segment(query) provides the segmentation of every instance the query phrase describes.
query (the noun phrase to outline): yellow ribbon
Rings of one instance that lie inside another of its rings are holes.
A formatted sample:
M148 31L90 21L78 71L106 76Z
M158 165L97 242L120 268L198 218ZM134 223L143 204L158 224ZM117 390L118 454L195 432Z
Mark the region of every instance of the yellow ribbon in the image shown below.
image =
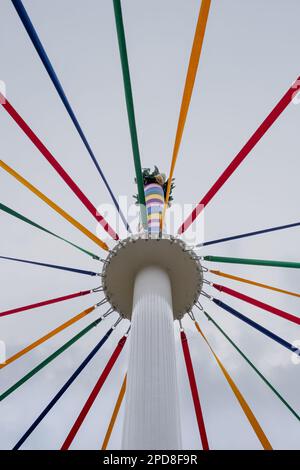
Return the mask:
M65 211L34 186L28 181L13 169L0 159L0 165L3 169L17 180L24 186L26 187L33 193L42 200L49 206L58 213L66 220L74 226L83 233L100 247L108 252L108 247L106 243L101 240L92 233Z
M281 293L287 294L292 296L299 297L300 299L300 294L285 290L271 286L261 283L260 283L250 280L232 275L220 271L214 270L210 270L210 272L216 275L234 280L252 285L260 287L274 291Z
M0 369L4 368L11 363L15 361L27 353L40 345L57 334L78 321L83 318L94 310L96 306L93 306L83 311L58 327L52 330L48 333L42 337L16 353L5 361L6 362L0 365Z
M218 357L213 350L210 344L201 329L197 321L194 321L196 328L203 338L207 344L216 360L233 392L240 404L255 433L262 445L265 450L272 450L272 447L264 432L261 427L246 401L238 388L225 368Z
M188 68L185 84L181 105L175 140L173 151L171 164L166 194L163 216L162 220L164 220L164 215L169 199L172 180L184 129L185 124L193 90L202 48L207 22L210 8L211 0L202 0L192 47Z
M117 400L114 408L108 428L102 444L101 450L106 450L117 418L126 390L127 374L126 374L123 381Z

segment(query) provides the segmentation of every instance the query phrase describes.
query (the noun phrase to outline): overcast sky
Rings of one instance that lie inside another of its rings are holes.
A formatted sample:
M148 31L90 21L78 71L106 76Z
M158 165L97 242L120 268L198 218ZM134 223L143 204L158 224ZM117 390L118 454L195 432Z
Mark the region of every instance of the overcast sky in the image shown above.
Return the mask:
M176 180L175 200L179 203L196 204L293 82L299 76L300 4L298 0L213 0L202 56L175 174ZM25 5L100 163L116 194L130 196L135 193L133 164L112 4L112 0L23 0ZM142 163L144 167L156 165L168 173L185 76L200 3L196 0L122 0ZM300 105L291 104L207 209L205 215L205 238L209 239L299 221L299 141ZM0 0L1 79L6 83L8 98L95 205L110 203L109 196L52 85L10 1ZM189 320L185 320L210 444L212 449L259 449L260 445L210 352ZM110 326L109 318L34 377L1 404L0 449L11 448ZM197 314L201 326L254 412L274 448L299 449L300 429L298 422L211 324ZM0 114L1 158L18 171L91 230L96 231L95 221L2 108ZM208 302L203 302L206 308L299 413L299 383L300 365L293 364L290 352ZM97 286L97 279L65 272L0 261L1 310ZM54 449L60 447L121 334L129 326L125 320L104 347L24 445L28 449ZM99 269L97 262L69 246L1 212L1 255L19 257L95 270ZM2 318L0 329L0 339L6 342L9 356L101 298L98 294ZM61 235L93 251L98 248L2 170L0 174L0 201ZM300 261L299 228L250 239L245 239L203 249L205 254ZM126 368L125 350L73 443L73 449L100 448ZM100 309L1 371L0 385L3 391L100 314ZM201 448L176 325L175 327L183 443L185 449ZM295 269L214 265L210 267L300 292L300 273ZM300 334L295 325L249 305L218 294L223 300L288 341L300 340ZM227 281L227 285L299 316L299 299ZM110 441L110 448L120 448L123 417L123 408Z

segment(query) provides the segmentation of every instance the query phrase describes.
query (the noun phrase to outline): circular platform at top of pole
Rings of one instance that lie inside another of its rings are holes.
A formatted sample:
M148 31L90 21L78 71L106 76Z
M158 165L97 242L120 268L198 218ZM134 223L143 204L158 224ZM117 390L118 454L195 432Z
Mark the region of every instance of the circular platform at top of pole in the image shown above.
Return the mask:
M158 266L166 271L171 281L174 319L180 320L197 302L200 295L203 283L203 270L195 252L189 248L183 240L167 235L150 235L145 233L128 237L117 244L110 252L104 263L102 272L103 288L107 300L118 313L127 319L131 319L133 302L133 292L135 277L140 270L148 266Z

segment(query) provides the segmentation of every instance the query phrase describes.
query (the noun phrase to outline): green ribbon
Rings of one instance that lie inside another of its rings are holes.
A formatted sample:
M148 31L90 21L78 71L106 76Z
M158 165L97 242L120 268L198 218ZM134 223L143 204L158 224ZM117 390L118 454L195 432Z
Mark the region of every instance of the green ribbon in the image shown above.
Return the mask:
M36 374L38 372L46 366L57 357L77 341L94 327L98 325L103 318L99 318L94 321L78 333L62 346L35 367L18 381L12 386L0 395L0 401L4 400L8 396L16 390L23 384Z
M236 344L207 312L203 311L204 315L208 318L208 320L212 322L223 335L246 361L251 367L265 383L289 410L300 422L300 417L297 413L282 396L275 388L266 378L256 367L250 360L241 350Z
M31 225L67 243L85 253L90 256L94 259L100 260L99 256L98 256L91 252L86 250L64 238L54 233L38 224L19 213L1 203L0 204L0 210L1 210L21 220L26 223Z
M300 269L300 262L291 262L285 261L267 260L253 259L239 258L234 258L228 257L212 256L209 255L202 258L206 261L225 263L240 264L253 265L270 266L277 267L296 268Z
M126 43L122 12L120 0L113 0L115 18L118 40L122 69L125 94L128 118L130 130L136 177L140 206L142 223L145 229L147 225L146 205L143 180L140 156L134 110L133 98L130 75Z

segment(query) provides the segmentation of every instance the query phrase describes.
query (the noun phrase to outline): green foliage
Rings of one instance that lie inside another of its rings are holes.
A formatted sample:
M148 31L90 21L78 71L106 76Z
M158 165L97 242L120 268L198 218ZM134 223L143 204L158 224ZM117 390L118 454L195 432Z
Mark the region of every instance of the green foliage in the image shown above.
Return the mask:
M158 166L154 166L154 170L152 172L150 168L143 168L142 177L143 175L143 182L144 186L155 183L161 185L163 189L164 193L164 197L166 197L167 188L168 182L168 180L166 180L166 176L164 173L160 173ZM175 187L174 178L172 178L171 186L170 188L170 192L169 203L174 200L173 199L172 192ZM139 199L138 194L137 194L133 196L136 202L134 203L138 204L140 203ZM137 183L136 178L135 179L135 183Z

